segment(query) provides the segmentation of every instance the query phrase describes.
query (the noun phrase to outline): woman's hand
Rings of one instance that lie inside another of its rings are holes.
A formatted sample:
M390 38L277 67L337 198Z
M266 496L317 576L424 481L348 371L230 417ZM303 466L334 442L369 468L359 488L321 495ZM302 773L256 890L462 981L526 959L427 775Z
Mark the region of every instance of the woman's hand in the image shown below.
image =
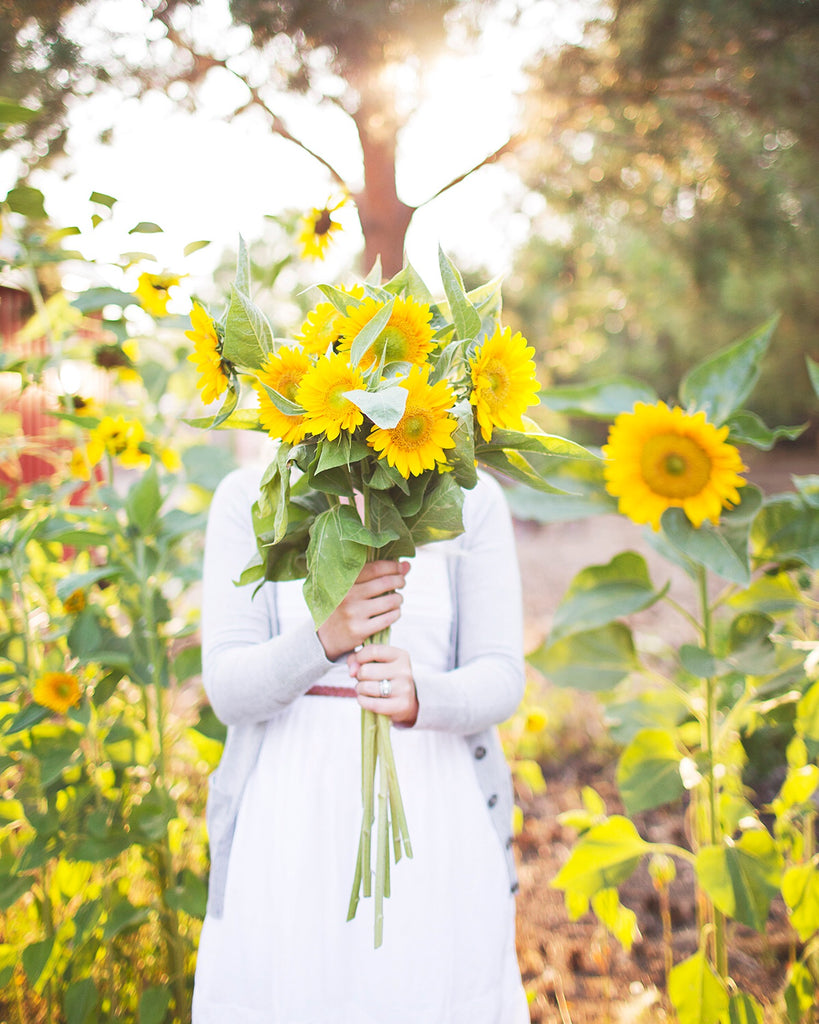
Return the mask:
M405 577L411 565L407 562L380 560L366 563L350 590L339 605L316 632L329 661L334 661L343 654L353 650L374 634L390 626L399 619L403 598L399 591L405 586Z
M348 660L350 675L357 680L356 688L359 704L364 708L389 717L394 723L410 726L414 724L417 718L419 707L409 654L403 649L383 644L368 644L350 654ZM382 682L388 696L382 695Z

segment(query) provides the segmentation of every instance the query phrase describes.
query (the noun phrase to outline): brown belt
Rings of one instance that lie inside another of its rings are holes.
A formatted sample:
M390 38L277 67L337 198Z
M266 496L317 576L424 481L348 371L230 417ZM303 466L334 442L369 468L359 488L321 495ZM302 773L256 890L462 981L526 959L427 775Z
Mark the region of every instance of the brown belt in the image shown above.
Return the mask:
M354 688L338 686L319 685L315 685L307 690L305 695L329 696L334 697L356 697L357 695Z

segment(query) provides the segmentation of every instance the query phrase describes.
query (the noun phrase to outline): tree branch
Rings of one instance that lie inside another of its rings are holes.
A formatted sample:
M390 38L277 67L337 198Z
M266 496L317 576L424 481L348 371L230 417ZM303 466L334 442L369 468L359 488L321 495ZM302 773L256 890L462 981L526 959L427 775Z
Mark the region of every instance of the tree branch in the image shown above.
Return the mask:
M416 210L426 205L483 167L495 163L508 153L514 151L523 140L523 135L515 134L508 139L505 143L474 166L452 179L430 197L417 205Z

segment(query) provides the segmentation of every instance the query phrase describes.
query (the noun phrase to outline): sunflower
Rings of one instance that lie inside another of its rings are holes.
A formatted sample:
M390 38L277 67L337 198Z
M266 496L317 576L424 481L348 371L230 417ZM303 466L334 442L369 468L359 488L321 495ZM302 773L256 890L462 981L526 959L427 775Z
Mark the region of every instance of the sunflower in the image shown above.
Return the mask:
M143 308L154 317L163 317L167 315L167 308L169 300L169 289L180 284L180 276L168 273L156 274L145 272L139 275L137 287L134 292Z
M91 466L85 450L80 448L76 448L72 451L70 459L69 469L71 476L77 479L85 481L90 481L91 475Z
M70 594L63 602L63 610L68 614L77 614L85 609L87 602L85 592L81 589L77 589Z
M341 313L332 302L327 301L319 303L307 316L296 338L306 353L317 355L323 355L340 341L342 334L342 325L345 320L345 314ZM361 285L354 285L349 288L339 288L354 298L363 298L364 290Z
M539 385L533 360L534 351L518 331L512 336L511 329L498 326L493 335L477 348L474 358L470 363L472 386L470 401L475 406L478 421L484 441L490 441L493 427L521 430L523 414L529 406L539 404Z
M323 208L313 208L301 218L296 239L303 259L321 260L325 257L334 233L341 231L341 224L332 219L332 214L346 203L346 196L332 206L329 199Z
M145 430L138 420L126 420L122 415L115 417L107 416L90 432L86 453L88 462L92 467L98 464L105 453L118 458L122 465L131 468L144 468L150 464L150 456L140 447L145 438Z
M228 378L221 355L219 338L213 321L199 304L195 303L190 313L190 318L193 329L184 333L194 344L194 351L186 358L194 363L200 375L197 385L201 393L203 403L207 405L216 400L228 387Z
M412 298L396 297L388 323L375 344L368 349L361 360L361 365L366 369L378 364L383 354L385 364L404 362L415 364L422 364L434 346L432 329L430 322L432 315L428 305L420 303ZM384 302L368 297L357 308L349 310L342 328L343 336L339 350L349 352L356 336L384 306Z
M267 355L258 373L254 386L259 398L259 419L272 438L280 438L284 441L293 444L299 443L306 433L307 427L304 415L288 415L279 409L265 389L264 385L291 401L296 402L299 385L312 364L306 353L297 348L281 347L275 352Z
M336 439L341 430L352 431L363 422L363 412L343 395L345 391L362 390L366 387L362 371L349 365L345 355L333 354L320 358L304 376L296 394L296 401L305 411L308 432L312 434L325 434L329 440Z
M71 673L56 671L47 671L35 683L32 695L35 702L57 713L63 714L71 707L79 703L81 692L78 677Z
M429 366L413 366L402 384L408 393L404 414L396 427L389 429L374 427L368 437L368 444L405 478L421 475L424 470L446 469L446 454L444 450L456 446L452 436L458 421L450 414L455 398L449 384L444 380L431 385L428 381Z
M737 489L747 482L738 474L744 469L738 449L724 442L730 429L726 426L719 428L708 422L704 412L689 414L677 407L671 408L661 401L653 405L637 402L631 412L618 415L609 431L608 442L602 449L606 460L604 471L607 491L619 500L619 511L638 524L650 523L655 530L659 530L661 515L668 507L680 507L695 527L699 528L706 519L716 524L723 508L729 508L741 500Z

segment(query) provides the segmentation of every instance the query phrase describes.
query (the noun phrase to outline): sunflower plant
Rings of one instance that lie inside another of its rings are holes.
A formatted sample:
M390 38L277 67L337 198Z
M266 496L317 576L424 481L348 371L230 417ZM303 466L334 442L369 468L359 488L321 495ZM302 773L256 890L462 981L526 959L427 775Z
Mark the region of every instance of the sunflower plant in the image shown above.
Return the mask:
M591 909L627 948L639 934L636 916L619 901L618 889L644 861L662 895L676 875L675 860L693 867L699 920L698 950L674 965L668 952L667 992L680 1023L763 1021L763 1006L731 981L728 937L732 921L764 932L773 898L782 899L803 954L792 961L782 1000L788 1022L802 1022L814 1002L817 981L810 965L819 945L819 880L813 796L819 782L819 690L815 670L819 501L819 477L795 477L793 492L768 496L746 479L741 448L771 449L779 438L796 439L804 427L769 427L742 406L753 391L775 324L775 319L691 370L682 381L678 404L661 401L639 382L624 380L542 393L543 401L554 409L612 421L601 463L560 467L552 482L575 480L574 495L540 496L541 519L617 511L645 528L646 541L665 560L688 577L693 598L676 599L668 581L655 582L642 555L630 550L579 571L556 609L549 637L529 659L552 683L599 692L604 699L616 738L623 745L616 776L626 814L609 814L597 793L585 791L583 809L564 815L563 822L579 833L571 854L552 883L563 892L572 917ZM682 615L691 640L661 654L655 643L643 649L627 618L663 600ZM683 810L690 847L649 841L639 833L634 816L664 806ZM752 792L754 754L778 741L783 782L768 804ZM819 368L808 359L809 373L819 393Z
M546 479L546 467L566 459L594 458L578 444L544 433L525 413L539 398L533 352L521 335L502 325L500 287L497 280L467 293L457 268L443 252L439 253L445 296L436 300L410 265L386 283L376 271L364 281L347 287L320 285L321 298L291 339L276 339L268 321L249 295L249 265L243 243L230 301L224 315L204 329L195 307L192 333L204 398L222 389L225 396L218 411L197 425L259 429L277 441L276 453L262 477L260 495L252 510L258 558L241 573L242 584L304 577L304 596L318 628L343 599L368 559L412 557L417 546L461 534L463 491L476 485L478 462L524 484L549 491L556 489ZM393 856L412 853L392 758L388 719L365 710L362 720L364 772L362 830L349 914L355 916L360 894L372 895L371 839L376 774L380 779L375 877L375 945L382 942L383 901L389 885L388 818L394 830ZM239 408L241 377L249 377L257 400L253 408ZM207 360L199 344L206 333L211 342Z

